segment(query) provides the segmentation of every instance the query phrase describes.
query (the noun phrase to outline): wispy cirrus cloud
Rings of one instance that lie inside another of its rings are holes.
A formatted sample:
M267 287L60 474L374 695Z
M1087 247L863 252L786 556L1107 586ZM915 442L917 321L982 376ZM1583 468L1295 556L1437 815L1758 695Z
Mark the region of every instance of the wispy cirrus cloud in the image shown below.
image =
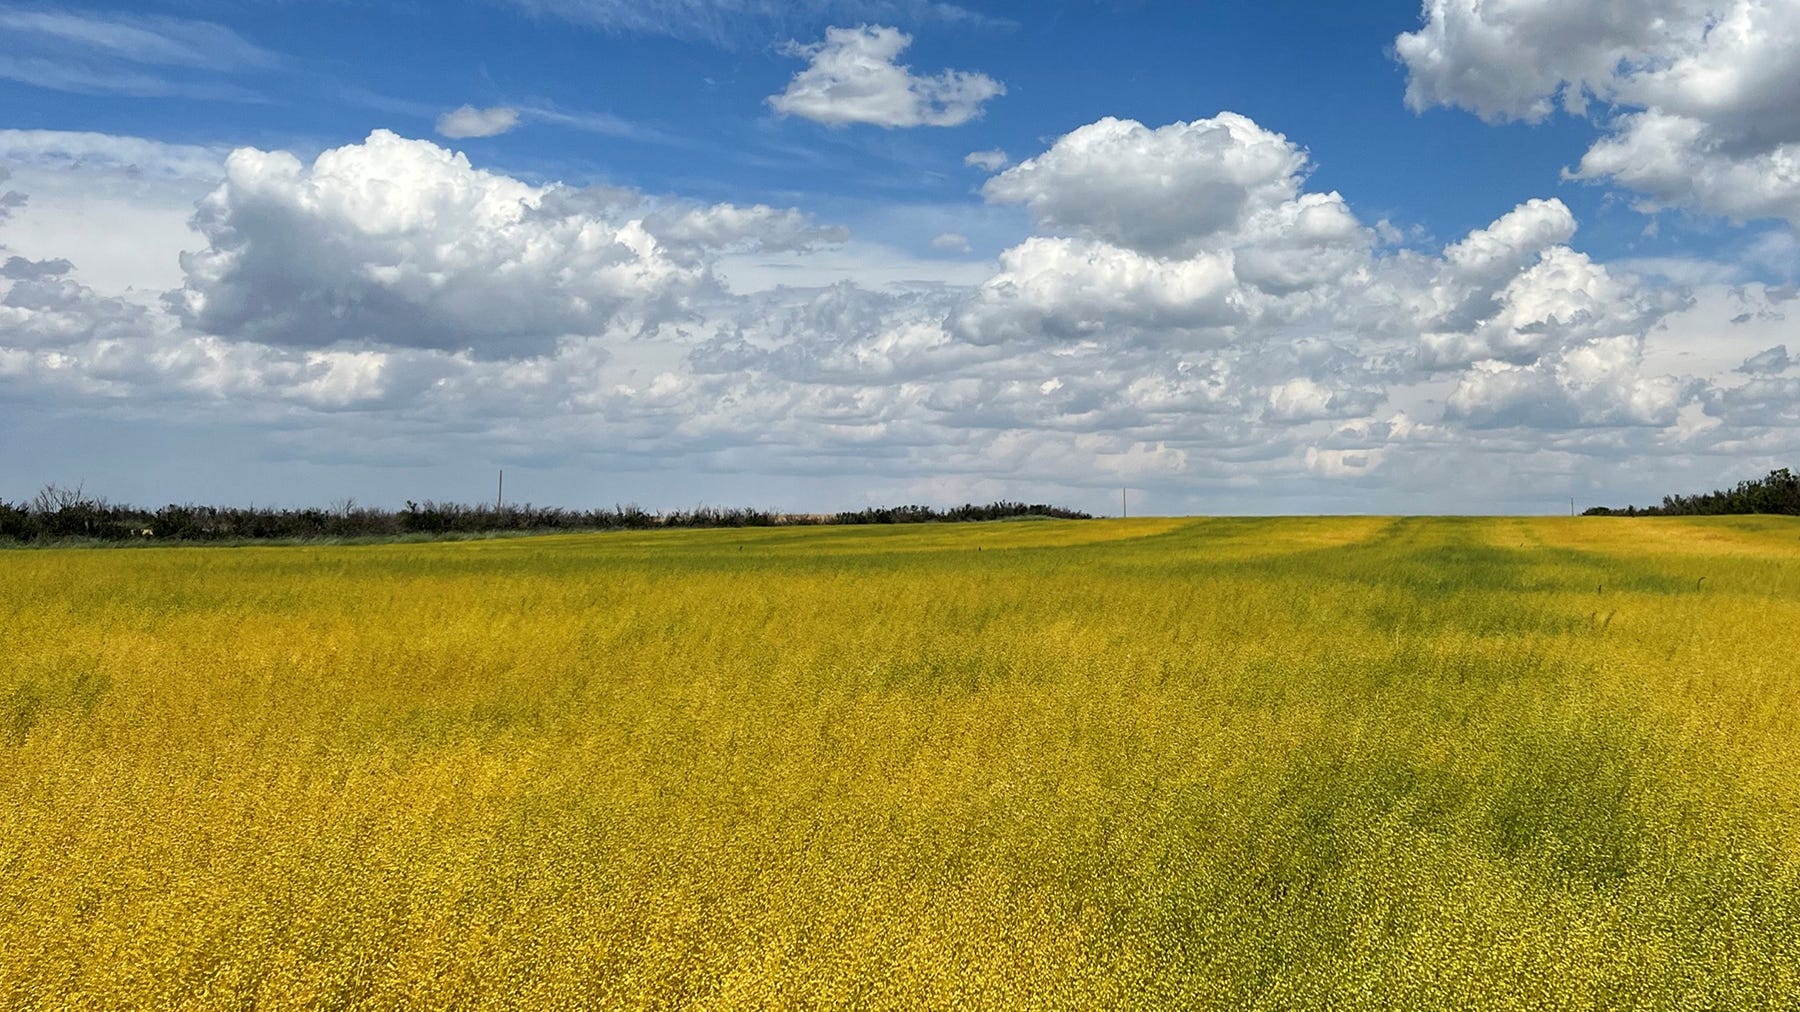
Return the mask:
M550 102L528 102L482 107L465 105L437 116L435 122L437 134L452 139L486 138L507 134L528 124L547 124L554 127L597 134L608 137L667 143L677 142L673 136L641 125L608 112L563 109Z
M20 171L32 170L49 174L77 172L123 174L142 179L214 181L220 177L227 149L197 145L173 144L132 137L89 132L0 129L0 159ZM8 180L8 175L0 174L0 183Z
M42 7L0 6L0 78L55 91L140 97L184 97L231 101L257 101L256 91L224 78L279 68L283 58L217 23L173 17L75 11Z
M497 0L538 16L554 17L618 34L660 36L735 48L765 45L772 41L815 31L827 23L879 23L917 26L936 24L965 27L1008 28L1014 23L950 3L933 0Z
M0 30L24 39L113 56L137 64L199 67L222 70L276 66L281 60L276 54L255 45L222 25L185 19L114 14L85 14L62 10L0 7Z
M520 113L525 119L586 132L615 137L632 137L642 139L664 139L666 135L608 112L564 109L551 102L525 102L518 107Z

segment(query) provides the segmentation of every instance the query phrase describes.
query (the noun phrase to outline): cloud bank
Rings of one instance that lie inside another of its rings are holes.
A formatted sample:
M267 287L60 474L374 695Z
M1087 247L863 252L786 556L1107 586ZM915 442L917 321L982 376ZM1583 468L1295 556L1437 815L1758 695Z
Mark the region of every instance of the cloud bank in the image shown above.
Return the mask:
M986 200L1024 208L1033 223L979 284L731 287L719 265L745 253L801 266L850 237L791 208L684 201L632 191L525 182L435 144L383 131L312 158L247 148L232 152L198 201L179 286L154 299L97 290L84 280L81 254L8 258L0 272L0 396L117 417L156 404L159 417L252 427L304 459L429 461L474 452L615 471L653 470L851 483L875 496L982 497L1025 486L1073 496L1128 483L1192 508L1249 494L1319 503L1370 495L1455 494L1466 509L1556 471L1559 488L1631 466L1638 475L1707 460L1732 473L1800 436L1800 393L1784 353L1764 341L1703 372L1668 366L1715 338L1695 307L1722 305L1728 294L1651 281L1575 249L1578 222L1560 200L1530 200L1439 248L1396 247L1336 193L1310 189L1305 149L1239 114L1153 126L1111 117L1074 129L986 183ZM1748 285L1729 295L1734 312L1780 314L1781 292ZM36 136L12 142L50 158L77 142ZM143 141L79 142L149 161Z

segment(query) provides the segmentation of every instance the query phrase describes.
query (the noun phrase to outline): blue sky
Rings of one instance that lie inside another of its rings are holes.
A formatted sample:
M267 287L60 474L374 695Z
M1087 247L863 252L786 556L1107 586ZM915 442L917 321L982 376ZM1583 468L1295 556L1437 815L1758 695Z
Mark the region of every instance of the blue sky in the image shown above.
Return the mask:
M1790 463L1800 439L1800 386L1785 354L1800 182L1800 13L1774 0L1634 0L1622 3L1010 3L519 0L438 4L190 1L126 4L0 3L0 180L6 295L0 299L0 498L58 480L141 501L468 498L502 465L539 501L734 502L829 509L877 501L1046 496L1100 509L1128 484L1161 512L1540 511L1559 501L1637 501Z
M1404 2L1327 5L1303 2L967 4L980 19L894 18L914 39L905 60L922 68L974 67L1004 83L1008 93L973 122L948 130L842 129L772 115L764 100L779 91L798 66L778 48L796 35L811 39L833 22L832 11L774 19L720 16L725 37L666 14L667 35L568 21L508 4L144 3L110 7L121 14L208 19L268 54L268 62L215 74L199 68L155 68L173 90L237 89L240 101L49 90L13 79L0 84L10 127L135 134L186 143L315 149L360 140L377 127L428 138L440 112L466 104L546 109L591 123L535 121L498 138L460 138L458 146L480 162L533 178L630 186L712 200L762 200L878 217L895 204L978 204L981 175L962 165L968 150L998 148L1023 154L1084 123L1109 115L1157 125L1235 110L1302 143L1314 155L1314 187L1341 190L1360 212L1451 237L1481 226L1527 198L1555 194L1577 210L1595 252L1710 249L1719 241L1708 229L1676 231L1653 244L1642 240L1643 219L1607 200L1604 188L1557 181L1559 170L1578 161L1593 131L1570 119L1495 129L1457 111L1412 112L1401 102L1406 72L1392 54L1393 37L1418 23L1417 4ZM26 44L54 51L63 48L26 34ZM100 12L106 5L75 5L61 9Z

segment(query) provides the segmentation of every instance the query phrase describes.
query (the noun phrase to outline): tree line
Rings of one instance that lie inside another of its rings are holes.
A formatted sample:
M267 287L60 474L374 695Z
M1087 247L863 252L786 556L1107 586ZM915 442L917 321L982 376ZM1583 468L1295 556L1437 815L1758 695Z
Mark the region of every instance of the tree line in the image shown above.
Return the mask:
M970 504L944 509L915 505L818 514L793 514L750 508L700 507L655 513L633 505L588 509L510 505L474 505L446 502L407 502L401 511L365 506L346 499L326 508L228 507L172 504L155 510L114 503L76 487L50 485L23 503L0 499L0 540L19 542L54 541L166 541L189 542L344 539L463 536L489 534L600 531L989 521L1027 517L1091 520L1091 514L1049 505L1001 501L983 505Z
M1786 468L1781 468L1760 479L1742 481L1732 489L1687 495L1666 495L1660 506L1615 508L1595 507L1585 511L1585 515L1618 516L1680 516L1754 514L1800 515L1800 476Z

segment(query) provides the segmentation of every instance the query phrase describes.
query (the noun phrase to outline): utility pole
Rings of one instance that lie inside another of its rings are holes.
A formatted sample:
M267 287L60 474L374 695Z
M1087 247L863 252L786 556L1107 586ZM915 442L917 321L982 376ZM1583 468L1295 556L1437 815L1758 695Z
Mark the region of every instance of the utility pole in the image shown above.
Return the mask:
M1128 488L1122 488L1121 493L1121 519L1128 519L1127 495Z
M504 485L504 472L501 468L499 475L496 502L496 512L500 512L503 507Z
M1572 518L1576 516L1575 507L1575 498L1571 496L1570 515Z

